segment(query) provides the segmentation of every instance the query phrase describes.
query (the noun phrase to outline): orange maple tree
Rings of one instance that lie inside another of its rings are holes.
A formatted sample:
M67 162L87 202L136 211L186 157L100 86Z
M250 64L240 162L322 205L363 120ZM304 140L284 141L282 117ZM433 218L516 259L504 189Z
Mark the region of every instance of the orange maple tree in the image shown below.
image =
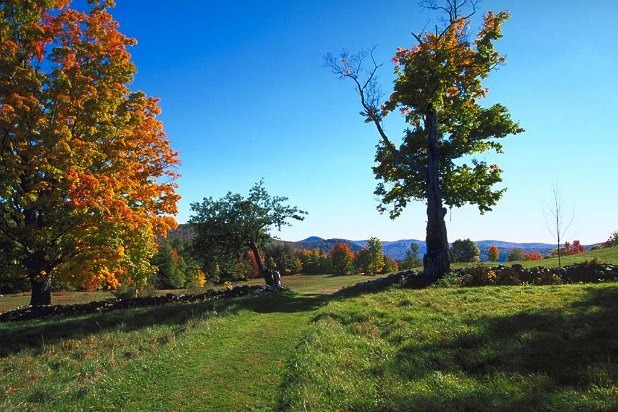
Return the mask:
M174 166L179 163L178 155L171 147L157 116L160 112L158 100L128 88L136 71L128 50L137 41L122 34L108 10L115 3L110 0L90 0L87 11L71 8L70 0L14 1L0 2L0 239L4 252L0 257L0 263L5 269L29 277L32 288L31 305L49 304L51 300L50 286L52 278L91 289L101 287L115 288L122 284L141 285L152 271L150 259L155 250L155 236L174 226L177 200Z
M492 262L495 262L499 260L499 257L500 253L498 247L494 245L490 246L487 253L488 253L488 260Z

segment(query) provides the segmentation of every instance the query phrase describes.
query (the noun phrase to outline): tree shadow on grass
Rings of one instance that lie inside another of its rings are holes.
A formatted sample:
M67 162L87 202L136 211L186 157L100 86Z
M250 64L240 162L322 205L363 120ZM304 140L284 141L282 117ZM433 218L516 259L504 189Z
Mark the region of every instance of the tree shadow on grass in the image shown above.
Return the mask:
M308 294L299 294L286 290L279 293L270 293L257 296L251 296L194 303L171 304L130 309L123 309L77 317L65 317L19 322L11 322L0 324L0 357L5 357L27 348L41 351L47 345L54 344L64 339L81 339L88 336L114 330L132 331L157 325L165 325L178 326L179 333L183 330L182 326L197 318L201 319L216 314L232 314L245 310L261 313L288 313L313 311L331 299L331 295L318 293Z
M544 409L558 402L565 402L558 409L588 409L581 396L575 395L569 401L560 394L576 392L584 393L595 387L616 387L618 378L618 287L601 289L591 288L585 298L562 310L539 310L517 313L510 316L485 316L472 322L474 333L424 345L405 344L386 367L403 378L414 381L428 378L437 372L455 374L476 381L474 388L464 394L451 390L411 393L393 401L397 406L423 405L455 410L474 409L484 404L484 409L518 410L522 408ZM618 401L614 396L611 408L618 408ZM504 384L506 389L496 390L499 384Z

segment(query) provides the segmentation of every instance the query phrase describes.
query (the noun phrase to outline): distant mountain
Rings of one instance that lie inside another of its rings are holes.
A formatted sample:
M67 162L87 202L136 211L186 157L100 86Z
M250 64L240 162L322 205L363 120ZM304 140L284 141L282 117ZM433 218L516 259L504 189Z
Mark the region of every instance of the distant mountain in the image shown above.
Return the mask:
M420 240L412 239L403 239L405 240L389 241L382 241L383 248L384 254L396 260L402 260L409 249L412 243L419 245L419 257L421 257L426 253L426 249L425 242ZM362 247L367 247L369 241L365 240L360 241L354 241L352 242Z
M328 253L332 250L337 243L343 243L348 244L353 252L358 252L363 247L349 240L336 238L332 239L324 239L316 236L312 236L300 241L294 242L288 242L296 249L319 249L324 251Z

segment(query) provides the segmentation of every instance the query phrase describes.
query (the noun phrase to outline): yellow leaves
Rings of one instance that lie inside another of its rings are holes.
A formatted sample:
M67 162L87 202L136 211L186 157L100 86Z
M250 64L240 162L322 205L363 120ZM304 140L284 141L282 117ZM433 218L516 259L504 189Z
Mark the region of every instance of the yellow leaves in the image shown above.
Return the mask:
M174 168L179 162L178 154L171 147L158 116L161 112L158 99L131 92L128 88L135 70L127 48L136 42L118 31L118 25L104 7L95 7L88 14L70 8L70 0L46 1L47 10L36 2L14 2L23 12L15 14L23 21L6 22L9 26L0 40L0 67L12 83L0 88L0 128L7 131L0 171L4 187L0 187L1 193L20 194L11 204L17 205L11 219L21 232L30 235L24 242L36 237L38 247L45 250L61 250L64 255L58 270L63 278L83 282L90 289L104 285L113 288L126 281L142 282L151 269L149 259L155 248L154 237L176 226L173 216L179 198L174 181L178 176ZM27 226L26 213L36 213L46 216L45 232L35 225ZM33 60L27 56L42 59L43 63Z

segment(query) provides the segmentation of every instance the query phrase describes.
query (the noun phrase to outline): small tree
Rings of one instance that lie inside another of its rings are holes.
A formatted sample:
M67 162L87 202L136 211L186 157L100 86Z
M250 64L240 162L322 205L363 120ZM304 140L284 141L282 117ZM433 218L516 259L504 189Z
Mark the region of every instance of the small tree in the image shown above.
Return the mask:
M264 251L267 261L271 261L274 267L270 268L278 271L283 275L287 275L296 273L295 258L294 250L290 244L280 241L274 240L266 244Z
M393 273L399 271L399 265L397 261L392 258L388 256L384 256L384 267L382 273Z
M302 272L308 274L317 274L332 273L332 261L329 254L320 249L302 249L297 254L302 266Z
M574 210L569 214L564 211L564 203L559 185L555 184L552 189L552 197L549 211L545 212L545 220L548 231L553 235L557 243L557 248L558 264L561 268L561 257L564 253L561 247L561 240L574 221Z
M159 241L158 251L153 258L153 264L157 266L156 283L159 288L168 289L174 289L183 288L187 282L187 266L183 258L167 239L163 239Z
M450 249L451 259L455 262L478 262L480 259L480 251L478 247L474 242L469 239L459 240L454 241Z
M237 261L240 255L244 257L248 247L253 253L260 275L264 277L267 284L273 286L277 286L274 278L266 269L260 250L271 238L270 231L275 228L279 230L284 226L290 226L289 219L302 221L306 212L287 204L287 197L269 196L262 180L251 187L248 198L229 192L223 199L215 200L211 197L203 199L202 203L192 203L191 210L196 213L190 217L189 223L193 228L195 235L193 246L195 255L200 257L208 272L214 271L217 264L222 261Z
M566 241L564 247L565 251L565 255L572 255L582 253L586 251L585 246L581 244L579 240L575 240L571 243Z
M357 272L364 274L370 274L368 269L370 264L370 252L367 247L363 247L362 249L355 254L354 260L354 264Z
M500 253L498 247L494 245L493 245L491 246L490 246L487 253L488 253L488 260L491 262L498 262Z
M368 270L373 274L378 274L383 272L385 264L385 257L383 251L383 247L381 242L379 238L375 237L368 238L369 261Z
M419 256L419 245L415 243L411 243L409 248L406 252L405 256L402 262L402 269L411 269L422 266L422 262Z

